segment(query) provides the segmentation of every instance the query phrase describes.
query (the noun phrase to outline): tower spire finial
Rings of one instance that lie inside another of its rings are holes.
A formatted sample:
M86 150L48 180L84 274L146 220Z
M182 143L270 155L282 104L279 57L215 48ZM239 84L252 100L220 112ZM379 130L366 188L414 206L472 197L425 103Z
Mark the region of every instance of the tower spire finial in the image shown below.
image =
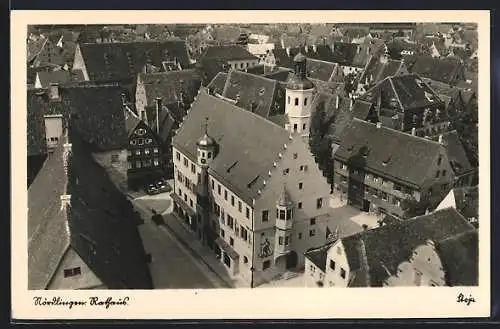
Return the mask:
M205 117L205 121L204 128L205 134L208 135L208 127L209 117L207 117L209 116Z

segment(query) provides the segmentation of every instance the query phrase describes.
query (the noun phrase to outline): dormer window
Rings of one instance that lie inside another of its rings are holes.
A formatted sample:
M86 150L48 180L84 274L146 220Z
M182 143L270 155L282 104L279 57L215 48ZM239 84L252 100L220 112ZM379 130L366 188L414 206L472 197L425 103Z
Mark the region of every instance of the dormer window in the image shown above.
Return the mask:
M70 277L76 276L81 274L81 268L79 267L75 267L73 268L65 269L64 272L64 276L65 278Z

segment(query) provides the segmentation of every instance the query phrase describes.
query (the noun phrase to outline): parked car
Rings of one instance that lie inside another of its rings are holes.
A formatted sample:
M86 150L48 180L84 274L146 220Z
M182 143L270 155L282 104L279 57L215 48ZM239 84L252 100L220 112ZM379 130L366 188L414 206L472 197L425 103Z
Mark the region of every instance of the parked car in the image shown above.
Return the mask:
M159 193L168 192L169 192L172 190L167 181L162 178L156 182L156 186L159 191Z
M151 195L161 193L155 184L148 184L145 189L147 194Z

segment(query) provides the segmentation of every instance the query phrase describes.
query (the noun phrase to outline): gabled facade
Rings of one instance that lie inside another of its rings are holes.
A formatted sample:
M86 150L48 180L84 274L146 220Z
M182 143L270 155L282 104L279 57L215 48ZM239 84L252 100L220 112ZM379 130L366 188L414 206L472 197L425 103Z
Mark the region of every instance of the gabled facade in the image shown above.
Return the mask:
M125 122L128 134L127 161L127 178L129 187L136 190L140 187L151 182L155 179L159 178L163 176L162 147L157 135L152 130L152 129L136 116L133 112L126 110Z
M173 140L175 178L173 198L175 212L220 259L232 276L252 287L279 277L304 266L303 253L306 249L324 244L326 237L326 218L329 188L300 134L294 134L249 111L243 110L228 102L202 92L194 103L192 108ZM205 117L209 117L204 135L194 144L188 140L200 129ZM223 124L230 118L232 125ZM258 145L267 145L263 149Z

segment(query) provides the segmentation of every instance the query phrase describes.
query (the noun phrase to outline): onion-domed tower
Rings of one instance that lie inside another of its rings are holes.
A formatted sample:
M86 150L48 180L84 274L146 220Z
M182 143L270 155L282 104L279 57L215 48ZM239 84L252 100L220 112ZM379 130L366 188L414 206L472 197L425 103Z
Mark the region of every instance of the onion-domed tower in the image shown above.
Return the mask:
M287 127L290 132L300 133L303 137L308 137L310 126L311 108L315 86L307 77L306 58L302 53L298 53L294 58L294 73L287 83L286 88L285 113L287 114L289 123Z
M196 192L197 196L197 204L196 206L198 218L201 228L198 233L203 242L207 242L210 235L210 221L209 189L208 170L209 166L215 157L217 150L217 144L214 138L210 137L208 134L208 117L206 119L204 135L196 141L197 149L197 163L200 169L198 177Z

